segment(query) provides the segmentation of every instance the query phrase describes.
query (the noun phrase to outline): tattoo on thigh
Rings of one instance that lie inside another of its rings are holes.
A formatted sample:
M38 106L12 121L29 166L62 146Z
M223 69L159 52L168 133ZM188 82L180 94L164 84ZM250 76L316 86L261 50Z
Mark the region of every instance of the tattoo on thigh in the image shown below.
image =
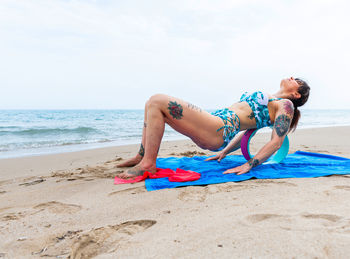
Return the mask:
M181 119L183 116L183 110L182 106L175 101L174 102L170 101L168 104L168 109L171 116L175 119Z
M288 131L291 121L289 117L283 114L277 117L274 124L274 129L275 129L278 136L281 137L285 135Z
M203 110L199 107L190 103L189 103L187 104L188 108L199 111L200 112Z
M258 165L260 164L258 163L260 163L258 159L255 159L253 158L249 160L248 163L250 166L255 167Z
M143 145L142 142L138 153L138 154L142 156L143 158L145 150Z

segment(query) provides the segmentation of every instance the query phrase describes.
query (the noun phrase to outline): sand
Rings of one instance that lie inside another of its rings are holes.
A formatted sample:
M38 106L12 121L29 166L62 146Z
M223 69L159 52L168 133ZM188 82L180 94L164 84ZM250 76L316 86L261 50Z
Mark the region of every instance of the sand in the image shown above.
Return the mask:
M114 166L138 151L139 145L129 145L76 152L0 160L0 258L39 258L43 257L64 258L214 258L348 258L350 253L350 175L302 179L249 180L237 183L228 183L196 187L188 187L147 192L143 182L124 185L113 185L113 177L121 171ZM298 150L332 154L350 158L349 127L335 127L331 128L303 129L290 134L291 152ZM190 155L209 155L213 153L197 148L190 140L161 143L160 157ZM256 138L256 147L267 141L269 136L262 134Z

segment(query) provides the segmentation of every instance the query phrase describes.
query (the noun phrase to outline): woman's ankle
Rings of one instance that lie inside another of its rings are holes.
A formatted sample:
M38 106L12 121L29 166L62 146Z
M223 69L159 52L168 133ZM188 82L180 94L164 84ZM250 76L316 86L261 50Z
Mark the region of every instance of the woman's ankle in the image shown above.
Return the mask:
M156 169L156 163L154 160L154 162L150 160L147 160L143 159L139 164L139 166L145 169Z

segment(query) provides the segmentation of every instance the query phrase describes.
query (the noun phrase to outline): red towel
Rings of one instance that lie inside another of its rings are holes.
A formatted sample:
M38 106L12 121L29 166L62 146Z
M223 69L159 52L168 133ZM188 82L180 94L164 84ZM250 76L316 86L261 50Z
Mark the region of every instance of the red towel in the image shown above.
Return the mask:
M134 178L124 179L118 178L117 176L115 177L114 184L122 184L139 182L144 180L147 178L152 178L150 179L169 177L169 181L173 182L177 182L194 181L199 179L201 175L199 173L188 170L189 171L178 168L175 173L172 169L166 168L168 169L163 169L157 168L157 169L156 173L151 173L147 171L142 175Z
M172 182L179 182L194 181L200 179L200 174L196 172L188 170L187 171L179 168L177 170L176 168L176 173L169 177L169 181Z

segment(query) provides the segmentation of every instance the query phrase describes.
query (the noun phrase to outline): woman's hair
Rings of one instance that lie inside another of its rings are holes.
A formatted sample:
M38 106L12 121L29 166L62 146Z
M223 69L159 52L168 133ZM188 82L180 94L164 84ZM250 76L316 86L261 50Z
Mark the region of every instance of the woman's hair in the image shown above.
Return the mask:
M293 101L294 109L294 113L292 121L290 127L290 131L294 131L296 129L298 122L300 118L300 112L298 109L298 108L306 103L309 97L310 88L308 84L303 80L299 78L294 79L297 81L299 85L298 92L301 96L300 98L296 99L291 99L292 103Z

